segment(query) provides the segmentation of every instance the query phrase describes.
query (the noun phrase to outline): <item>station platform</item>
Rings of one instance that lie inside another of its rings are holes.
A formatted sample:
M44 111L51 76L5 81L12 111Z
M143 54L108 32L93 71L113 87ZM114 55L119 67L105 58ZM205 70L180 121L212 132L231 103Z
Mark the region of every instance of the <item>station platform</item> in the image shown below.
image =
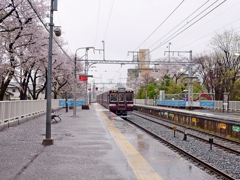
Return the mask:
M225 110L225 111L213 109L194 109L190 110L179 108L170 107L160 106L147 105L141 104L134 104L135 106L142 107L149 107L155 109L167 110L167 111L171 110L172 111L186 113L196 115L204 116L208 117L217 118L224 120L229 120L233 121L240 122L240 112L228 111Z
M11 127L0 132L0 174L1 180L30 180L34 179L63 180L68 180L72 179L81 180L133 180L137 179L146 180L175 180L179 179L190 180L201 180L205 179L209 180L214 179L213 177L189 162L176 153L172 151L149 136L144 132L136 128L107 110L98 104L91 104L89 110L77 108L77 117L72 116L73 110L66 111L64 108L55 113L60 114L62 120L58 122L52 121L51 128L51 134L54 141L53 145L49 146L43 146L41 142L45 139L46 119L45 115L28 121L15 127Z

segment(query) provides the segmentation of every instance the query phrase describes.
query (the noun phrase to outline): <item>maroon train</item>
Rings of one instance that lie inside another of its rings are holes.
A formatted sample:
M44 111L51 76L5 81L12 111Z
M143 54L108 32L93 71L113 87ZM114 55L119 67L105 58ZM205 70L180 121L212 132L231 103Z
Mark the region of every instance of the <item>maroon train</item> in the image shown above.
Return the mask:
M131 114L133 110L133 101L134 93L133 89L129 88L121 87L113 87L107 91L99 94L97 96L97 102L103 106L108 109L112 112L120 116L127 116Z

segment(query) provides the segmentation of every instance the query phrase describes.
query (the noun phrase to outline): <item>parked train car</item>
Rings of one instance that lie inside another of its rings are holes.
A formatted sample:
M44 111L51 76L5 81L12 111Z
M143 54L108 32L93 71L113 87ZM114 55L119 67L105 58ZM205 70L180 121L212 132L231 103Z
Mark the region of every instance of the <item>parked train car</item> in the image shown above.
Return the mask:
M120 116L128 116L132 113L133 109L133 101L134 93L133 89L129 88L121 87L113 87L107 91L99 94L97 96L97 102L103 106L108 109L112 112Z

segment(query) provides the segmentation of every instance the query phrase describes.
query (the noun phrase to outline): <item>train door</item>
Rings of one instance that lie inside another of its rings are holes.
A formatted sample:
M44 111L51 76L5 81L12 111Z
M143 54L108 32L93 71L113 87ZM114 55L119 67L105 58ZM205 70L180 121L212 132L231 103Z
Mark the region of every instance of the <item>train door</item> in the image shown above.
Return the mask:
M118 95L118 110L126 110L126 105L125 96L125 92L119 92Z

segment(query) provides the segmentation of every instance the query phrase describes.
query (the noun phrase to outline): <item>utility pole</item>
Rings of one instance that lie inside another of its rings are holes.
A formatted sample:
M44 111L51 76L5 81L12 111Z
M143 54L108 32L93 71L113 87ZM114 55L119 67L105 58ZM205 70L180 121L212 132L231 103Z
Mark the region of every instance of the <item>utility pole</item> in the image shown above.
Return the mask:
M139 60L139 56L140 52L141 54L144 52L134 51L128 51L127 57L128 55L129 57L129 53L132 53L133 55L133 60L131 61L135 62L138 62Z
M190 57L189 72L189 79L188 94L188 100L190 109L192 109L193 103L193 88L192 77L193 79L192 74L192 63L191 65L192 61L192 52L190 49L189 54L190 52Z
M168 60L170 63L170 47L171 43L170 41L167 47L168 49L169 54L168 52Z
M189 64L188 65L189 76L185 78L189 78L188 91L188 105L187 105L189 109L192 109L193 105L193 85L192 80L194 77L192 75L192 50L188 51L166 51L163 53L168 52L170 55L170 52L175 53L179 53L177 54L184 53L188 53L190 54L189 61L189 62L185 64Z
M46 117L46 136L43 140L42 144L46 146L49 145L53 145L53 139L51 139L51 101L51 93L52 87L51 83L52 75L52 48L53 30L54 25L53 22L53 11L57 11L57 0L51 0L50 15L50 22L49 27L50 25L49 38L49 43L48 60L47 78L47 100Z

